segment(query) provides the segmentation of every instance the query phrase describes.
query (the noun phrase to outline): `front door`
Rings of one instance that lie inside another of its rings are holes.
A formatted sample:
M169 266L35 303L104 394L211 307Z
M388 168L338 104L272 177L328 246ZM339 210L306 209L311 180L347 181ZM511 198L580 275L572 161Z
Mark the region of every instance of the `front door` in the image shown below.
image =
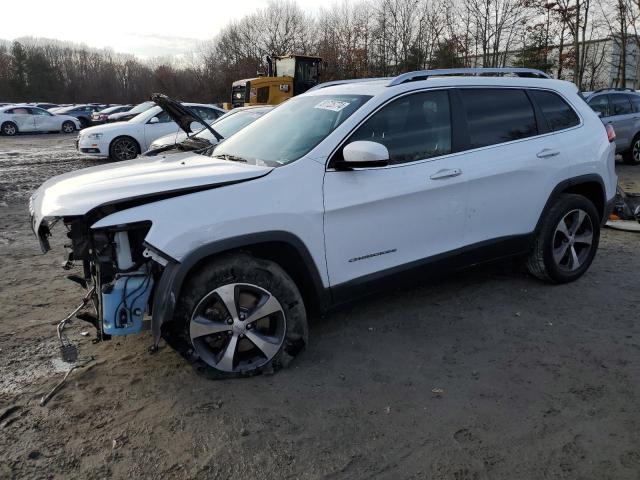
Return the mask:
M326 261L331 286L352 284L416 265L424 259L462 246L466 207L465 176L459 164L460 154L452 154L452 127L449 95L446 90L432 90L406 95L390 102L362 123L343 145L358 140L374 141L385 145L389 151L390 165L386 167L366 168L348 171L337 171L329 164L324 183ZM342 157L340 149L332 160Z
M142 152L146 151L154 140L171 133L176 133L180 130L178 126L165 111L163 111L151 119L145 125L145 131L144 136L145 144L141 146ZM154 118L158 118L158 122L152 122Z
M61 123L58 116L58 118L45 110L38 108L33 108L29 108L33 114L34 122L35 120L35 127L37 131L58 131L61 129L62 121Z

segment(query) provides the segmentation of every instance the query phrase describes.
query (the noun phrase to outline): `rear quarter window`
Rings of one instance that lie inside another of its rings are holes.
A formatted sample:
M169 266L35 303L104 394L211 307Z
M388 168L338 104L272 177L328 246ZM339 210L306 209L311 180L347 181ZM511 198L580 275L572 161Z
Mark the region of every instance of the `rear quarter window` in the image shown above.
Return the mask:
M580 123L579 118L570 105L557 94L549 91L531 90L530 94L533 100L541 110L546 120L549 127L552 131L557 131L573 127Z

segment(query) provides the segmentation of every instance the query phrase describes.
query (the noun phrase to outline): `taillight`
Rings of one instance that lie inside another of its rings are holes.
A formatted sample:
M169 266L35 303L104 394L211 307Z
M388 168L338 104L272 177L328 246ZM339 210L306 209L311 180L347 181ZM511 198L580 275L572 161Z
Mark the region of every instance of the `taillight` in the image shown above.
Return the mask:
M605 128L609 142L613 142L616 138L616 134L614 128L612 124L607 124L606 123Z

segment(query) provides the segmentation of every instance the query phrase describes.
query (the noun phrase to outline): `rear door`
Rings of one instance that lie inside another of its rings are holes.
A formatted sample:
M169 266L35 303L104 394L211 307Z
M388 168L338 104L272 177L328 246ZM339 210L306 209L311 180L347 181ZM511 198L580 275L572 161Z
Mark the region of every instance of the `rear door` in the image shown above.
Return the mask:
M15 107L9 111L4 112L9 114L9 119L17 125L20 132L31 132L36 130L34 117L28 107Z
M537 115L528 93L523 89L491 87L460 89L461 104L466 115L469 141L465 174L468 185L469 204L465 229L465 244L481 246L489 241L503 243L504 247L498 254L514 253L509 249L519 250L526 241L525 236L533 231L542 209L562 170L568 170L569 166L562 140L555 135L548 133L548 128Z
M605 123L611 123L614 127L616 134L616 150L620 152L628 150L631 144L632 139L635 134L634 128L636 112L635 114L628 94L620 93L609 94L610 112L610 116L605 119Z
M448 90L432 90L402 96L388 103L371 116L354 131L332 158L325 176L324 186L326 259L331 285L358 285L393 271L408 268L425 258L456 249L462 245L467 196L460 156L453 153L452 112ZM390 165L342 171L331 168L332 162L341 158L341 149L351 141L368 140L386 145L390 155Z

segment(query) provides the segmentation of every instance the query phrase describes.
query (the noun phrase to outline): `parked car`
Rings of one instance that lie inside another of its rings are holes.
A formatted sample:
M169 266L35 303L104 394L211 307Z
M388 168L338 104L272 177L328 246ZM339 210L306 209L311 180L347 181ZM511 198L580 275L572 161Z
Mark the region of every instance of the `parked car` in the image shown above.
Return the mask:
M79 120L82 128L87 127L91 125L91 116L93 112L99 111L102 107L95 105L83 104L85 105L76 105L68 107L63 108L55 111L56 114L63 114L73 116Z
M127 112L133 108L133 105L117 105L108 107L96 112L92 112L91 119L93 125L97 125L102 124L107 122L109 115L123 112Z
M442 271L507 256L522 256L532 275L552 283L572 282L585 274L597 252L601 223L607 219L616 191L614 128L604 124L579 96L576 86L535 70L508 68L409 72L391 79L329 82L288 100L218 145L208 157L187 152L165 157L145 158L68 173L45 182L30 199L31 222L44 251L49 249L50 226L59 219L71 241L74 260L83 261L97 306L98 334L119 335L140 332L145 309L151 311L151 328L156 346L163 335L199 372L213 379L251 375L284 367L302 351L308 340L307 313L312 307L321 309L385 289L396 289Z
M11 136L19 133L48 131L49 132L56 132L71 133L80 128L80 121L74 117L67 115L56 115L37 107L9 105L11 106L0 107L0 131L5 135Z
M13 105L13 103L9 102L0 102L0 107L8 106L9 105Z
M28 105L33 106L47 110L49 110L49 109L58 107L61 105L50 103L33 103Z
M107 119L107 123L127 121L133 118L137 115L157 105L151 101L147 101L137 105L130 110L129 111L110 114Z
M616 152L621 154L625 163L633 165L640 165L640 94L633 89L615 88L597 90L586 96L586 100L590 107L599 114L603 123L613 125L616 133Z
M147 150L152 142L160 137L171 133L175 136L180 128L167 112L163 111L161 107L155 106L126 122L109 123L102 125L87 128L80 132L77 141L77 147L80 153L100 157L108 157L114 160L129 160L134 158L139 154ZM190 109L194 109L204 121L215 119L225 111L211 105L190 103L185 103ZM202 128L200 124L198 130Z
M219 143L219 136L224 140L273 109L273 106L251 106L236 108L228 112L217 119L210 125L213 130L205 128L190 136L185 132L179 132L177 135L171 134L158 138L152 142L145 156L153 156L165 152L174 151L178 152L189 151L201 151L212 147Z

